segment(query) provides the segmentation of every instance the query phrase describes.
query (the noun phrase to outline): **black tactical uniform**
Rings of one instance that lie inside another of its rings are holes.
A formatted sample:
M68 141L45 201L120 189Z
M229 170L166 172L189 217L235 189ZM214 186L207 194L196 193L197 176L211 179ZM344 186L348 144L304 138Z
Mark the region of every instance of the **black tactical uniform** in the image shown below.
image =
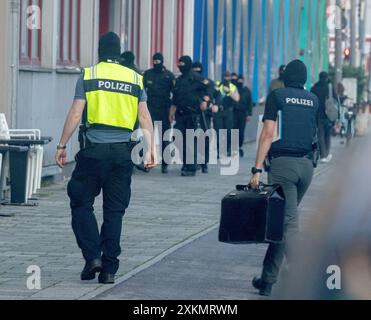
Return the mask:
M206 95L209 97L208 108L207 110L201 113L201 129L207 132L211 127L211 122L213 115L211 108L214 102L213 98L216 93L215 84L211 79L207 79L209 83L206 89ZM208 166L210 158L210 138L206 136L205 143L205 164L202 164L202 173L208 173ZM203 65L199 62L195 62L193 65L192 70L202 76L203 70Z
M285 242L281 244L270 244L265 257L262 275L261 279L254 279L253 285L260 290L260 294L269 295L273 286L277 279L284 257L288 260L289 266L292 261L292 252L297 240L299 228L298 206L301 202L312 181L314 168L313 163L314 157L313 146L317 136L318 101L317 96L303 89L307 79L307 69L303 62L296 60L287 65L284 75L284 80L286 88L274 90L267 99L264 121L270 120L277 122L279 114L282 133L281 139L273 143L269 152L270 165L269 176L269 183L281 185L285 194L286 202L284 231L285 235Z
M244 77L240 76L236 84L240 95L240 101L236 105L234 109L234 129L239 130L239 142L240 154L241 158L244 154L242 148L244 143L247 118L252 116L253 112L252 105L252 96L251 92L249 88L243 86L244 82Z
M158 53L153 56L153 61L161 61L161 63L154 64L154 68L147 70L144 74L144 87L148 96L148 107L154 122L161 122L161 126L159 128L159 136L163 141L164 133L170 128L169 115L169 111L171 104L171 96L174 86L175 79L174 75L163 66L163 55ZM162 159L162 172L167 174L167 165L164 159ZM162 155L169 142L162 141Z
M187 129L191 129L196 130L201 128L201 118L202 116L200 106L203 101L203 97L207 94L207 88L209 84L208 80L197 74L192 71L192 59L188 56L182 56L179 61L179 68L182 73L182 75L176 79L173 98L173 104L176 108L176 129L181 131L183 138L183 164L182 176L195 176L197 169L197 141L195 141L193 151L191 148L191 142L187 143L186 134ZM193 161L187 161L187 153L189 158L193 153Z

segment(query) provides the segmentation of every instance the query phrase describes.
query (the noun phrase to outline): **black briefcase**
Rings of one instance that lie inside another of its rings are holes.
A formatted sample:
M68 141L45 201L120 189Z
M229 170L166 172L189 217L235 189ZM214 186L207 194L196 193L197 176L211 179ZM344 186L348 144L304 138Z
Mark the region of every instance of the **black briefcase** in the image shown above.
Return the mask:
M260 243L279 243L283 242L284 226L285 200L282 188L278 185L261 185L258 189L253 189L245 185L238 185L235 191L230 192L222 201L222 210L219 237L220 242L235 244Z

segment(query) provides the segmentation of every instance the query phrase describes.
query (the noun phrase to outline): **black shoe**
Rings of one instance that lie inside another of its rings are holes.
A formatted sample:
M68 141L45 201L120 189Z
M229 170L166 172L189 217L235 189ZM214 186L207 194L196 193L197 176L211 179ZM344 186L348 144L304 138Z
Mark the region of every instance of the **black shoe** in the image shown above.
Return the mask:
M163 166L162 169L162 173L164 174L168 174L168 167L167 166Z
M81 274L81 280L83 281L87 281L95 279L97 273L101 272L102 268L102 263L100 259L94 259L93 261L87 262Z
M227 152L227 157L231 157L232 156L232 152L230 151Z
M259 294L262 296L270 296L272 290L273 284L268 283L257 277L255 277L252 281L252 286L258 290L259 290Z
M207 165L203 165L202 167L202 171L204 174L208 174L209 170L208 172L208 166Z
M196 172L194 171L183 171L181 175L183 177L194 177L196 176Z
M134 166L138 169L138 170L146 173L149 173L150 170L146 168L145 167L143 162L142 164Z
M244 152L241 148L239 151L239 154L241 158L244 157Z
M114 274L104 273L106 272L101 272L98 278L99 283L104 284L114 284L115 282L115 276Z

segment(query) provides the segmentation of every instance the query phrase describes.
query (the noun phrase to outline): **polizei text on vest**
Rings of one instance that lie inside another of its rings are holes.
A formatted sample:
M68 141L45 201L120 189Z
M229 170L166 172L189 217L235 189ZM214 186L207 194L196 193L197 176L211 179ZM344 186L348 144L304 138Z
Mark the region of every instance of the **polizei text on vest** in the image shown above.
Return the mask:
M314 102L315 101L306 99L300 98L289 97L285 99L287 104L296 105L300 105L313 107L314 106Z
M104 88L108 90L113 90L122 92L127 93L132 93L133 88L132 85L125 83L113 81L104 81L102 80L98 82L98 88L100 89Z

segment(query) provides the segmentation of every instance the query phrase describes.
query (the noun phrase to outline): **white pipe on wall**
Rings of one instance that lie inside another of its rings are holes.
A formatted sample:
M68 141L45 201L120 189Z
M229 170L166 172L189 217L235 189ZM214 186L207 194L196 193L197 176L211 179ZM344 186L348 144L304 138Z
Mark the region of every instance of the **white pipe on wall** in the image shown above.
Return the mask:
M18 80L19 58L19 32L20 10L20 0L12 0L10 4L11 6L11 18L12 24L11 28L12 32L11 43L11 127L16 127L17 123L17 92Z

